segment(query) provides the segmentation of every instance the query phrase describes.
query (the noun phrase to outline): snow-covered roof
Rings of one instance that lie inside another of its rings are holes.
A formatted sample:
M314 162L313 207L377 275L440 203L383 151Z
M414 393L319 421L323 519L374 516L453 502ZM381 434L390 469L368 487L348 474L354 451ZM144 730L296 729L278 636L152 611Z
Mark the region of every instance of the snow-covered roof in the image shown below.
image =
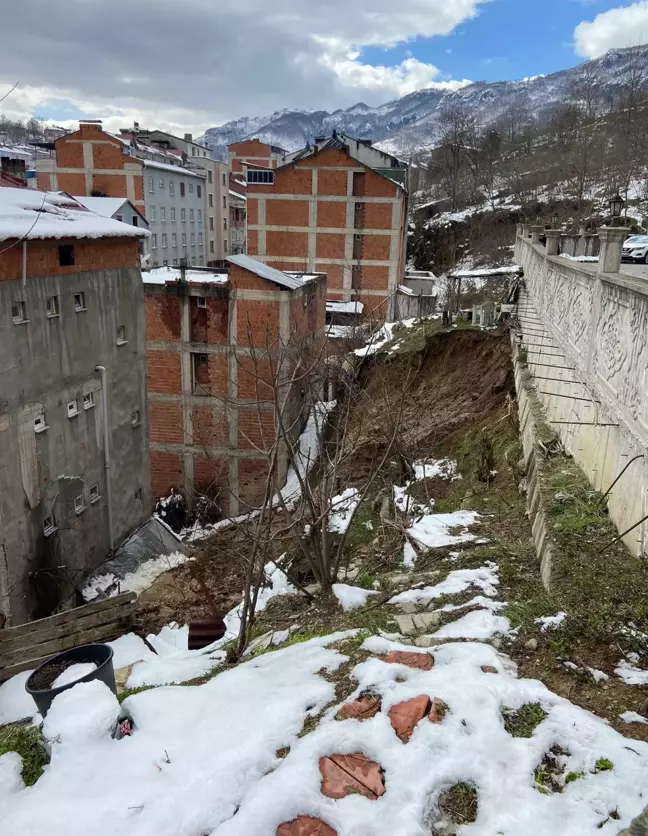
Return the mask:
M91 211L103 217L110 218L121 209L124 204L129 201L125 198L84 196L74 196L74 199Z
M450 273L451 277L458 278L474 278L512 274L522 274L522 268L517 265L510 265L501 267L477 269L471 270L461 270Z
M246 196L235 191L230 189L229 192L230 196L241 199L242 200L246 202L247 198Z
M345 302L335 301L326 301L326 312L348 313L361 314L364 309L364 304L356 301Z
M228 280L228 276L226 272L206 269L202 270L188 268L185 271L185 280L190 283L205 284L226 284ZM176 282L180 280L181 276L181 269L178 267L157 267L142 273L143 282L146 284L152 284L163 285L169 282Z
M15 238L21 239L131 237L140 238L150 235L147 230L101 216L89 210L69 195L65 194L17 188L3 188L0 192L0 241Z
M262 278L284 287L293 290L303 285L304 281L317 277L313 276L304 276L299 278L294 274L290 274L282 272L270 266L245 255L240 254L231 256L227 258L228 262L251 272Z
M196 172L182 166L158 162L151 160L145 159L141 160L146 168L152 168L169 171L178 174L184 174L188 176L193 176L204 181L205 175L197 174Z
M28 150L22 150L16 147L0 146L0 158L4 157L5 158L27 160L31 159L33 153Z

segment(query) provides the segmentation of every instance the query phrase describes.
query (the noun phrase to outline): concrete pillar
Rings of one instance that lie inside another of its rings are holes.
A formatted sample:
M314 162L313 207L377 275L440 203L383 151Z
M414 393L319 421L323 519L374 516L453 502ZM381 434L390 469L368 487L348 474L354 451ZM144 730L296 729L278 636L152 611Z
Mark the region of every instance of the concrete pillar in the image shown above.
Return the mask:
M561 234L561 230L546 230L546 254L549 256L557 256L559 252L559 247Z
M531 244L539 244L541 235L544 233L545 229L543 225L533 225L530 227L531 231Z
M530 225L525 223L526 224L522 224L522 230L521 234L524 239L525 237L525 239L530 237Z
M523 228L524 228L523 224L519 223L518 223L516 227L516 236L519 237L523 235Z
M601 241L601 247L598 265L598 273L619 273L621 262L621 254L623 242L628 234L628 230L624 228L612 227L604 227L599 230L599 237Z

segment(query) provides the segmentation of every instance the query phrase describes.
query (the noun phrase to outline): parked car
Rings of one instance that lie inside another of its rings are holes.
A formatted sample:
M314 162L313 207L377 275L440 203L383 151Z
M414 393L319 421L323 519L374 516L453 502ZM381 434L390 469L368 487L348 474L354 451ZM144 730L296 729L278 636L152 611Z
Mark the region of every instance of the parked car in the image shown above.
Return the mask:
M643 263L648 265L648 235L632 235L624 242L622 250L622 262Z

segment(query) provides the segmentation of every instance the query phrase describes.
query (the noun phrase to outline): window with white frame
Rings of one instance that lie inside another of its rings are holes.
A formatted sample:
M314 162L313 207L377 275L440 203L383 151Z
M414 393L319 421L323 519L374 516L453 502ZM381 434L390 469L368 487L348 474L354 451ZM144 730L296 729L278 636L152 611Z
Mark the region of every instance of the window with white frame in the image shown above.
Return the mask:
M95 404L94 397L94 393L90 392L83 396L83 404L84 410L88 410L94 408Z
M190 209L189 215L189 219L190 223L194 223L195 219L195 214L194 209Z
M247 169L247 184L274 184L274 172L270 170Z
M131 413L131 426L134 428L140 426L141 422L140 410L136 410Z
M50 536L57 531L57 526L55 516L52 514L44 518L43 523L43 532L46 537Z
M79 312L86 311L85 292L79 292L74 294L74 304L75 312Z
M186 209L182 208L181 211L181 222L184 223L186 222Z
M117 345L122 345L127 343L126 334L126 327L122 325L117 328L117 337L116 341Z
M152 249L157 249L157 234L152 234L151 237L151 245Z
M149 208L149 220L151 221L155 221L156 219L156 207L152 205Z
M90 486L89 493L90 503L93 504L100 499L100 492L98 483Z
M48 318L54 318L60 316L59 305L59 297L57 296L46 297L46 313Z
M191 233L191 245L192 247L195 246L195 233Z
M199 224L202 223L202 211L203 210L199 209L197 211L197 221Z
M169 195L174 196L175 196L175 185L174 181L170 180L169 183Z
M183 232L182 235L182 246L185 247L186 247L187 243L187 234Z
M76 399L67 402L67 417L70 418L76 417L79 413L78 407L78 403Z
M162 222L166 222L166 211L165 207L160 207L160 221Z
M44 412L34 418L34 433L41 433L47 430L48 426L46 422L46 416Z
M165 182L163 178L159 178L158 185L160 189L166 188L165 187Z
M85 509L85 500L83 494L78 496L74 500L74 510L77 515L81 514Z
M198 234L198 245L201 246L203 245L203 234L204 233L200 232Z
M148 187L149 193L154 193L155 189L154 184L154 177L149 175L148 180Z
M170 208L170 220L171 222L175 222L176 220L176 211L174 207Z
M23 300L12 302L11 307L12 319L14 324L18 324L22 323L27 322L26 309L26 304Z
M162 248L167 248L168 245L167 240L167 234L162 234L161 239L161 244Z
M173 248L177 247L177 234L172 232L171 237L171 245Z

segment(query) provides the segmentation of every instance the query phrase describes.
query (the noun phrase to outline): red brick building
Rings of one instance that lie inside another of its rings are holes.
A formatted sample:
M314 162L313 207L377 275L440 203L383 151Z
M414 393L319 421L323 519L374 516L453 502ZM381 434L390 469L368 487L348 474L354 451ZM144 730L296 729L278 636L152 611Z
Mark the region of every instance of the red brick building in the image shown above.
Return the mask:
M245 173L248 165L271 169L281 164L286 153L284 149L262 142L258 139L250 139L228 145L229 170L234 174Z
M326 275L286 274L243 255L229 257L228 272L161 269L145 274L149 408L150 412L152 485L154 496L167 495L171 487L183 487L189 500L202 493L216 499L224 513L235 514L262 499L268 466L267 450L275 432L275 409L272 390L262 383L273 378L272 364L283 344L322 335L325 323ZM298 392L290 392L290 420L297 435L309 407ZM282 485L288 465L285 449L280 455L279 478Z
M391 317L395 293L404 273L406 253L407 196L407 164L373 147L370 142L335 134L330 138L317 138L314 145L285 156L278 165L274 159L262 160L258 145L252 148L252 142L239 143L231 164L244 165L247 178L247 253L281 270L300 270L327 273L329 299L346 301L357 300L364 303L365 313ZM243 159L247 150L255 153Z

